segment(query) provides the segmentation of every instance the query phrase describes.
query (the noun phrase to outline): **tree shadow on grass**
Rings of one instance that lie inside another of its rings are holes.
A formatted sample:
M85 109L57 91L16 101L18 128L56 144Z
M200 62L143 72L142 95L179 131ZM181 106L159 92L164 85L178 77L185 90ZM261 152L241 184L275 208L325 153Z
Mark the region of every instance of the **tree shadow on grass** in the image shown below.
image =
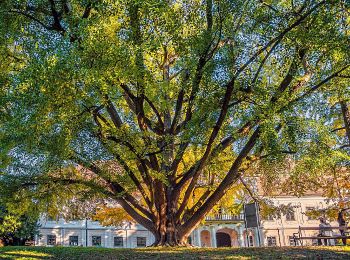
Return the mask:
M76 259L101 260L112 260L135 259L139 260L146 259L164 259L168 260L173 259L245 259L315 259L319 260L328 259L350 259L350 247L273 247L251 248L163 248L113 249L87 247L89 248L55 247L34 247L30 248L26 247L18 248L12 248L0 249L0 260L5 259L59 259L63 260L67 259L71 260Z
M231 248L209 249L199 249L168 250L165 249L156 251L157 250L139 250L144 258L145 259L222 259L350 259L350 248L317 248L295 247L264 247L260 248Z
M36 260L43 259L47 259L52 258L52 256L48 254L32 250L26 251L28 250L17 250L11 251L13 250L9 250L1 252L0 253L0 259L17 259L15 260L24 259L28 260L31 259Z

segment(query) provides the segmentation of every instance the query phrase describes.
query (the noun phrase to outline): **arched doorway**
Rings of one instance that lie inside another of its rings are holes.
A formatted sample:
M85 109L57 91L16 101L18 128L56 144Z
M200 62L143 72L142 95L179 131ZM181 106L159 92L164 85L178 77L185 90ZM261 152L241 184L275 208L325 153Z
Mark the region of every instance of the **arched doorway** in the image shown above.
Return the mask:
M231 238L229 234L221 232L217 232L216 235L217 248L218 247L229 247L233 246L231 244Z
M211 239L210 232L207 230L202 230L200 234L201 246L202 247L211 247Z
M226 228L224 228L217 230L216 235L217 248L218 247L228 247L239 246L238 239L238 234L234 229L224 227Z

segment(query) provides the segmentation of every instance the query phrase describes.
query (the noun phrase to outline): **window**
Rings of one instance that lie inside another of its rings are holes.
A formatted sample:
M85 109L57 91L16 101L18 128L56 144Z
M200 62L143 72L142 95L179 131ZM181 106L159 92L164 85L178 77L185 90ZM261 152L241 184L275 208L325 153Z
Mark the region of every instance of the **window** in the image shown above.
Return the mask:
M295 221L295 215L294 211L290 211L286 213L286 220L289 221Z
M296 246L297 245L296 240L294 237L295 236L289 236L289 245L292 246Z
M273 221L274 220L274 216L272 215L267 215L265 218L266 221Z
M114 247L123 247L123 237L119 236L115 236L117 237L114 237Z
M319 244L318 245L318 240L316 239L312 239L312 246L318 246Z
M92 236L92 246L101 246L101 236Z
M267 246L277 246L276 241L276 237L274 236L269 236L271 237L267 237Z
M137 237L137 247L145 247L146 245L146 237Z
M253 240L253 236L249 236L249 246L254 246Z
M310 213L312 213L315 209L315 207L306 207L307 220L317 220L317 217L310 215Z
M69 236L69 245L72 246L78 246L78 236Z
M47 235L47 245L56 245L56 235Z

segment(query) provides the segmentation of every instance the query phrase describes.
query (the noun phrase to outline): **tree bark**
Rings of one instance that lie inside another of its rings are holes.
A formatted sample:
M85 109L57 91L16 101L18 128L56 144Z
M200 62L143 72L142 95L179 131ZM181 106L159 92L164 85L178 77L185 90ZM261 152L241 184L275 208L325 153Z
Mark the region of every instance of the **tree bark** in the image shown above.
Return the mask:
M348 145L350 145L350 111L349 106L345 101L341 101L340 104L341 104L341 108L344 122L346 133L346 134L348 141Z

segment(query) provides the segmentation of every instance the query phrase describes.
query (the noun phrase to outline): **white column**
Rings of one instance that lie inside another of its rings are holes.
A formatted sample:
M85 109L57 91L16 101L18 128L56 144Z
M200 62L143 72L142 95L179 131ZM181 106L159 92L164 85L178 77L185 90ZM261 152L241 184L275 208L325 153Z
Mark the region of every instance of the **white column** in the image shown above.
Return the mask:
M62 245L65 245L65 228L62 228L61 232L62 240Z
M109 247L108 242L108 234L107 236L108 230L104 230L103 232L104 242L104 247Z
M213 226L210 227L211 233L210 231L211 235L211 246L215 248L217 247L216 234L216 228Z
M198 228L197 230L198 244L199 247L202 247L200 233L200 229Z
M246 247L246 240L245 242L246 238L246 236L245 238L243 227L240 227L239 231L240 230L239 234L241 242L241 247Z
M35 244L33 245L38 246L39 244L39 236L36 234L35 233L34 240Z
M242 235L242 231L240 227L239 228L238 227L236 231L237 233L237 237L238 245L239 247L243 247Z
M63 233L63 228L61 228L60 231L60 243L62 246L64 242Z
M254 238L255 242L255 247L256 247L260 246L259 241L259 235L261 235L257 232L259 232L259 228L254 228L254 236L255 240Z
M83 228L81 231L81 243L84 247L85 245L85 233Z

